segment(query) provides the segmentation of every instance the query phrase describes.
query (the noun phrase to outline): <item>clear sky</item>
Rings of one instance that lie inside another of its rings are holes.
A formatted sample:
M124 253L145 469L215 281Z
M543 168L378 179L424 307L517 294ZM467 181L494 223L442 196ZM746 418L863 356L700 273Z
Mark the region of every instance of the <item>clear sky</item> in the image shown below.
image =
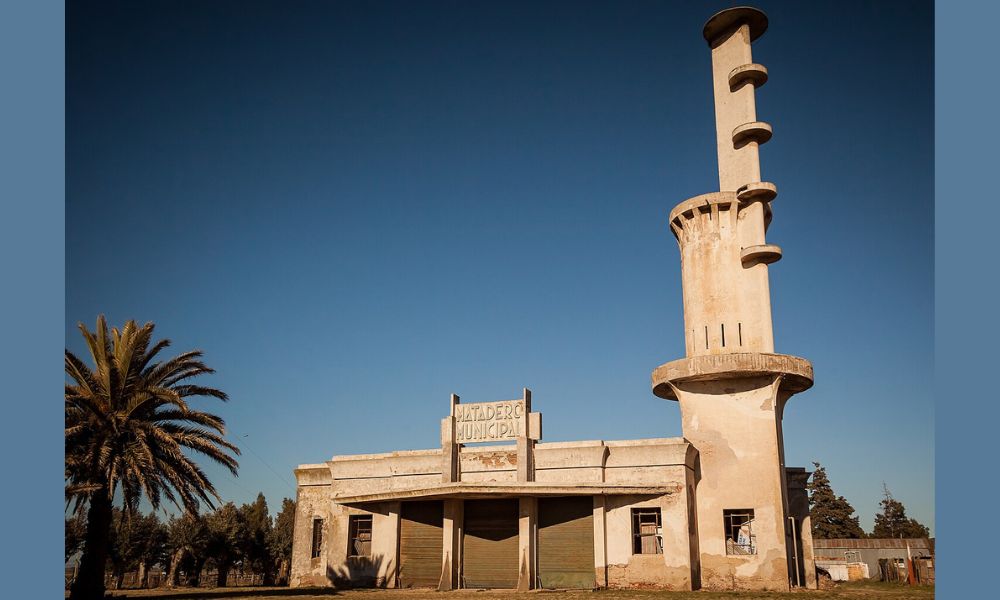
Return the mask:
M679 254L665 219L672 206L689 197L718 189L709 51L700 33L705 19L728 4L711 2L234 2L68 3L67 8L66 345L84 351L76 326L104 312L112 323L153 321L176 352L200 347L218 374L203 380L230 393L230 403L198 402L225 417L243 453L239 479L209 467L223 497L241 503L264 491L273 512L284 496L294 497L293 467L342 454L436 447L450 392L472 402L515 398L529 386L548 441L680 436L679 409L650 392L650 370L684 354ZM788 466L826 465L836 492L849 498L870 530L884 481L914 517L933 528L933 15L931 2L767 2L756 3L770 16L770 28L752 49L772 77L757 93L758 117L774 125L774 138L761 149L762 177L780 188L767 240L784 248L784 259L770 268L776 350L812 360L817 383L790 402L783 421Z

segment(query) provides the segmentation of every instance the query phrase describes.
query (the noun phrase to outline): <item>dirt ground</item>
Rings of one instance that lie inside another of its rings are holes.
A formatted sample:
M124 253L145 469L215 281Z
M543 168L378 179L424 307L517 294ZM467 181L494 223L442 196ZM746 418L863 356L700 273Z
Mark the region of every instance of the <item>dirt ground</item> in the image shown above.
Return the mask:
M560 591L536 591L519 594L509 591L477 591L465 590L449 592L438 592L430 590L345 590L290 588L246 588L154 590L124 590L112 593L115 598L132 598L178 600L220 598L236 600L282 600L292 598L299 600L317 600L333 598L345 600L488 600L520 596L530 599L532 595L541 597L536 600L716 600L774 600L794 598L801 600L933 600L935 588L926 586L907 587L902 585L868 582L835 584L832 588L817 591L777 592L677 592L636 590Z

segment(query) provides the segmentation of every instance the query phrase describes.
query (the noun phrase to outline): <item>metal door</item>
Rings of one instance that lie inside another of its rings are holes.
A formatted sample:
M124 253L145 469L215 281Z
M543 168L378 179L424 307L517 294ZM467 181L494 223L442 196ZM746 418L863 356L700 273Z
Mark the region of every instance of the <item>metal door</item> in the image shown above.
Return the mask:
M540 498L538 510L538 574L541 588L576 588L593 589L596 582L594 548L593 499L590 495L577 497Z
M404 502L401 509L399 578L401 587L438 587L441 574L443 547L443 505L441 501L428 501L426 502Z
M518 499L497 500L469 500L464 503L463 579L464 587L508 589L516 588L518 581Z

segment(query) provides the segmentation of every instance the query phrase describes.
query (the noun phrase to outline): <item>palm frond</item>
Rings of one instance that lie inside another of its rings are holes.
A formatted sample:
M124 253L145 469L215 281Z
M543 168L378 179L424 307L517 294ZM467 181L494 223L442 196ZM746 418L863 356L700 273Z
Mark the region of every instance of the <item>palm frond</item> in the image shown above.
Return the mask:
M121 329L109 329L102 314L93 333L82 324L78 325L94 364L90 367L68 350L64 353L68 382L65 386L66 497L80 506L92 493L114 495L119 490L126 510L136 507L143 496L157 509L163 499L187 511L197 511L201 504L212 506L220 499L217 490L196 462L187 453L204 457L227 468L234 476L238 471L239 448L225 439L225 421L219 416L190 407L188 399L210 397L225 401L229 397L220 390L186 381L215 372L202 361L202 352L196 349L162 361L156 358L171 342L166 339L153 343L154 324L127 321Z

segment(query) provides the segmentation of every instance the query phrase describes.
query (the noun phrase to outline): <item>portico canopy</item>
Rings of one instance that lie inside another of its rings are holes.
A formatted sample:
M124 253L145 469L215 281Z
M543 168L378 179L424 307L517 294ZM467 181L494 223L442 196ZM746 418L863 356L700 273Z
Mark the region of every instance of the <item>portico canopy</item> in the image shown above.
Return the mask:
M334 501L341 504L361 504L373 502L427 499L442 499L451 498L474 499L517 497L622 495L661 495L677 493L681 490L681 485L623 485L589 484L563 485L529 482L507 484L491 482L486 483L452 482L431 487L400 490L393 490L375 493L334 496Z

